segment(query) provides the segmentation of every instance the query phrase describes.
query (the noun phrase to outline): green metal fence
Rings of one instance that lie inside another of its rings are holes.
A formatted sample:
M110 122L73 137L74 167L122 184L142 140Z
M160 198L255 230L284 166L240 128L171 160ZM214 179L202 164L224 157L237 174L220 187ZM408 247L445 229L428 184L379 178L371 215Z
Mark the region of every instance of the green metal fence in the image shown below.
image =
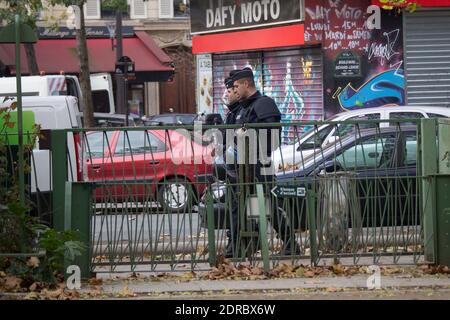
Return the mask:
M198 270L215 264L219 256L227 254L227 245L232 241L230 259L235 262L248 261L255 265L262 265L267 270L282 262L322 264L338 260L352 264L437 262L436 230L444 225L433 214L435 185L430 175L439 173L423 166L422 158L437 162L439 142L444 139L436 134L436 122L421 125L418 119L389 121L308 122L270 125L225 126L203 127L146 127L59 131L52 132L52 144L53 220L56 228L67 228L79 225L89 229L89 267L90 271L169 270ZM273 140L281 126L289 126L299 133L308 128L314 133L309 140L303 132L293 144L280 146L268 157L274 165L271 172L268 166L254 161L253 152L266 152L262 129L272 129ZM66 186L71 172L68 133L78 140L77 162L87 185L92 201L83 211L80 204L86 196L80 197L78 187L71 189ZM237 157L230 148L220 146L223 141L216 131L226 134L226 128L232 131L227 143L236 143ZM222 154L226 167L211 164ZM423 149L421 145L429 146L436 142L435 154ZM423 128L427 128L425 144ZM233 224L233 213L237 218Z

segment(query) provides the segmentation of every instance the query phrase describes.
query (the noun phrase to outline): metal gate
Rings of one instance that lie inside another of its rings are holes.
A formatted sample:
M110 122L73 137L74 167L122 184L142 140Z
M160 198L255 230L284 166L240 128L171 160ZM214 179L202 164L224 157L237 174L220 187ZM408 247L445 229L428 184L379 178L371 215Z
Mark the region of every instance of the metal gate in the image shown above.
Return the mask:
M450 10L428 11L408 13L405 14L405 50L407 85L407 101L409 105L421 105L450 106Z

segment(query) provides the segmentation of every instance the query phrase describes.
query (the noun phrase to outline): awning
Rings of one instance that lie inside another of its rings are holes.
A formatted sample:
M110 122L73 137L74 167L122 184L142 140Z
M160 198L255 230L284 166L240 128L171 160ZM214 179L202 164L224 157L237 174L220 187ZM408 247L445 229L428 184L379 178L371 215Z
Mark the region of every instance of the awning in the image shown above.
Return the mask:
M172 61L170 57L162 51L150 36L145 31L136 31L135 37L123 38L123 54L131 58L135 63L135 69L137 81L166 81L173 75L174 71L170 64ZM62 70L67 74L75 74L79 73L79 63L77 55L77 48L76 39L41 39L35 44L35 48L38 66L40 71L45 71L46 74L59 74ZM115 73L116 51L112 50L111 39L87 39L90 73L109 72ZM2 44L0 47L0 60L11 68L11 72L15 75L15 51L14 44ZM26 60L25 51L22 45L21 52L21 66L22 74L29 74Z

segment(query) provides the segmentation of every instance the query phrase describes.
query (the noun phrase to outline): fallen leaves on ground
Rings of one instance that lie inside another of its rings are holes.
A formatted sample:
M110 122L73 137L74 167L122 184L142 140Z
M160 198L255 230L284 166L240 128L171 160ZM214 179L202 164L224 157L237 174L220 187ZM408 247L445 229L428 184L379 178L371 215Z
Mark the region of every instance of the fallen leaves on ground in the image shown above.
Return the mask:
M137 295L131 291L130 290L128 287L129 286L125 286L120 292L115 295L120 298L130 297L134 297Z
M88 281L89 285L91 285L96 286L101 285L103 284L103 280L99 278L90 278Z
M39 267L40 263L40 261L38 257L30 257L27 262L28 263L26 263L28 267L33 268L33 269Z
M0 279L0 291L11 292L15 292L21 289L21 287L22 279L14 276L5 276L4 278Z

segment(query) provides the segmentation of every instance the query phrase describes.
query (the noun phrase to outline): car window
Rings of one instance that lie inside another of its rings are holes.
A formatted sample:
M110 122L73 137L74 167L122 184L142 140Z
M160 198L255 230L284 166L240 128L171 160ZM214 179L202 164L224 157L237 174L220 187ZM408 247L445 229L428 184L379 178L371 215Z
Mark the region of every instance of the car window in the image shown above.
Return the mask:
M447 118L450 116L446 115L433 113L427 113L428 117L431 118L440 118L444 117ZM450 111L450 108L449 109Z
M297 151L299 151L309 149L320 148L324 141L324 140L329 134L333 128L333 125L327 125L327 126L321 129L316 132L309 138L304 141L300 146Z
M177 117L179 122L181 122L183 124L193 124L195 116L182 115L184 116L179 116Z
M87 140L87 144L86 149L88 156L94 158L103 157L105 153L109 151L108 145L111 141L111 137L113 132L109 131L107 132L91 132L86 135Z
M410 112L404 111L406 112L390 112L389 117L394 120L397 119L417 119L424 118L424 116L422 113L418 112ZM401 125L415 125L418 123L414 122L402 122ZM394 123L390 123L390 126L395 126L395 121Z
M356 128L359 128L359 130L378 127L376 126L379 124L373 123L362 123L355 125L357 124L348 124L342 123L337 126L337 127L333 134L333 136L339 136L341 137L346 135L350 133L350 132L354 132ZM360 115L348 118L347 120L357 121L358 120L380 120L380 113L372 113L374 114Z
M167 146L159 139L155 135L148 131L130 131L124 132L120 132L115 151L115 155L126 155L144 153L149 153L165 151Z
M406 148L405 165L408 166L416 165L417 157L417 139L416 135L410 135L406 137Z
M175 124L176 122L176 120L174 116L159 116L161 117L156 117L151 119L152 121L156 121L160 122L164 124Z
M360 142L348 148L335 158L344 170L352 170L365 168L370 169L388 167L394 153L395 141L394 137L371 137Z

